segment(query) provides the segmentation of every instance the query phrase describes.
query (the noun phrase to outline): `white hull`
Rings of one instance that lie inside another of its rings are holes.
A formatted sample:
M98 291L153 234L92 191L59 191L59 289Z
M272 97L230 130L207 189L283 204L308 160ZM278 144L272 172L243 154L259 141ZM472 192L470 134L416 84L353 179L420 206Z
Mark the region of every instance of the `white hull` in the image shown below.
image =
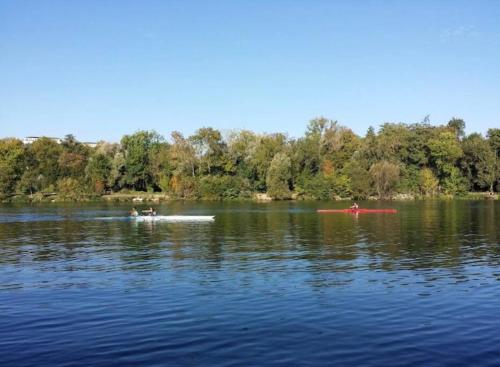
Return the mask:
M199 216L177 215L173 215L169 216L142 216L130 217L136 221L151 222L161 221L166 222L186 222L209 221L213 221L215 216Z

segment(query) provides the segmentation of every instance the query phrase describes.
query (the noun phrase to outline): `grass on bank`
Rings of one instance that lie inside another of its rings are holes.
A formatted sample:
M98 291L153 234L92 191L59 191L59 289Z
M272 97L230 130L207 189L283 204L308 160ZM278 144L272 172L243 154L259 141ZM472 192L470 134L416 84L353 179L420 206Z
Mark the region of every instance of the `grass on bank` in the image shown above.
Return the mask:
M275 200L265 193L256 193L242 197L235 197L229 198L209 196L203 197L182 198L180 199L164 193L157 193L127 190L123 190L119 192L111 192L100 195L98 194L81 192L77 191L59 192L38 192L32 195L18 194L6 196L0 198L1 202L35 203L50 202L96 202L100 201L117 202L152 202L156 203L174 200L209 201L260 201L262 202ZM398 201L421 200L449 200L453 199L464 200L499 200L499 195L496 193L491 194L486 192L468 192L462 195L457 196L441 194L430 196L414 194L406 194L402 193L391 195L390 200ZM328 199L321 199L305 196L295 193L291 193L289 200L330 200L343 201L356 200L356 198L334 196ZM375 196L369 196L366 200L381 200Z

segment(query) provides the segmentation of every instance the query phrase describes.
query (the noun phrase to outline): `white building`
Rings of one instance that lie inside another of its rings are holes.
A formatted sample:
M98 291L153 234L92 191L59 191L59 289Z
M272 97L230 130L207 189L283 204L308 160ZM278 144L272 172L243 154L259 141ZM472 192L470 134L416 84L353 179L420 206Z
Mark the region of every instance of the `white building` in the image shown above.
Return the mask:
M91 148L93 148L97 147L98 143L94 142L82 142L82 144Z
M23 139L23 143L26 144L31 144L38 140L42 138L42 137L34 136L28 136ZM93 148L97 147L98 143L96 142L83 142L80 144L82 144L91 148ZM54 137L43 137L45 138L49 139L57 143L57 144L61 144L63 141L63 139Z
M28 136L30 137L24 137L23 142L25 144L31 144L43 137ZM45 137L47 138L54 141L58 144L60 144L62 143L62 139L53 137Z

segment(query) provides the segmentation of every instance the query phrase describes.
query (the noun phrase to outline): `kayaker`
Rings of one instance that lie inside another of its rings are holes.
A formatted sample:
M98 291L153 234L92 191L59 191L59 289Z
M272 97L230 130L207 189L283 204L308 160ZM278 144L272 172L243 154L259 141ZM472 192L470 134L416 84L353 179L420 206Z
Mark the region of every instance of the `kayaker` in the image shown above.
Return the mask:
M357 203L355 203L349 208L355 210L359 209L359 207Z
M135 217L138 216L139 216L139 214L136 208L135 207L130 211L130 215Z
M151 207L147 210L143 210L142 212L147 215L152 216L156 216L156 211Z

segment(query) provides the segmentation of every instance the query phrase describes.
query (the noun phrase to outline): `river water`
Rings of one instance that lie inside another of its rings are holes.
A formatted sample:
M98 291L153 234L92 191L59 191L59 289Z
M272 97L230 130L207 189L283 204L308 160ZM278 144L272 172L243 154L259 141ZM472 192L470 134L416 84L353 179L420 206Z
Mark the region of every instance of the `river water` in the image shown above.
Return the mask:
M139 223L121 218L130 207L112 204L0 206L0 366L317 366L321 365L378 366L420 365L425 366L500 366L500 201L458 201L390 202L361 203L363 207L397 207L398 214L316 214L316 208L341 208L348 203L308 202L252 203L173 203L156 207L159 214L216 215L214 223Z

